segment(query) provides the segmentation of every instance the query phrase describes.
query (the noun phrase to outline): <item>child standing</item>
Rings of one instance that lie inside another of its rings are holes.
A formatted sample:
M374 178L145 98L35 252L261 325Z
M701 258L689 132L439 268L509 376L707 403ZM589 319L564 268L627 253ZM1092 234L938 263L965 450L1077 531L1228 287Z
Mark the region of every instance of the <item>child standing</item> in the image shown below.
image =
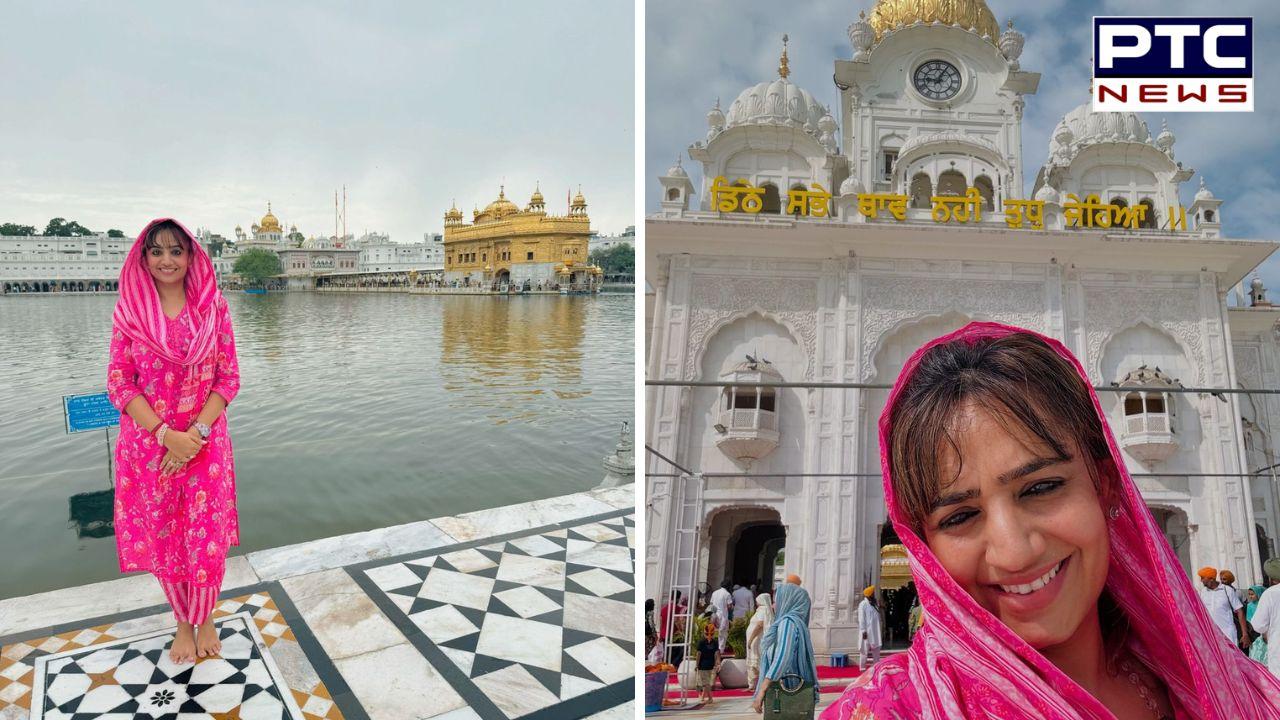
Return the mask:
M697 681L700 694L700 701L709 704L713 703L712 694L712 689L721 665L722 656L720 652L716 625L714 621L708 621L704 627L704 636L699 642L697 648Z

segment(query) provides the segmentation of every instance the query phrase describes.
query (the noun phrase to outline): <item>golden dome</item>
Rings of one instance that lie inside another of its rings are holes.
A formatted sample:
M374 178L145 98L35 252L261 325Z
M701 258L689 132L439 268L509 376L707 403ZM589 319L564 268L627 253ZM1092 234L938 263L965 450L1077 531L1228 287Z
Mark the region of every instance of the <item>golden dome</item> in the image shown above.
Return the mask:
M986 35L993 44L997 42L1000 34L999 22L983 0L879 0L867 20L875 32L876 41L880 41L886 31L918 22L957 25L962 28L976 31L980 36Z
M585 199L581 191L580 187L578 193L573 197L572 202L572 207L585 207L586 203Z
M540 186L536 184L535 190L530 199L530 205L541 205L545 203L544 197L540 191Z
M261 220L259 224L261 232L281 232L282 230L279 221L271 212L270 202L268 202L268 212Z
M507 215L519 212L519 208L509 200L505 198L505 190L504 186L500 186L500 192L499 197L488 205L481 213L481 215L487 215L489 219L498 219Z

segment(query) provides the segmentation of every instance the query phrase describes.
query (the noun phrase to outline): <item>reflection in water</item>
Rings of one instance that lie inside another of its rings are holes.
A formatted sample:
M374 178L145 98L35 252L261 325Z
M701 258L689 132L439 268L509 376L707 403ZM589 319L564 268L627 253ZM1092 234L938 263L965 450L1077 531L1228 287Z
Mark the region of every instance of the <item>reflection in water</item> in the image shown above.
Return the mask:
M617 423L634 417L633 296L492 298L488 297L288 293L256 296L228 292L243 384L227 415L235 447L242 544L233 554L584 490L599 484L604 472L600 461L617 442ZM93 538L106 530L101 502L109 485L102 436L98 433L64 434L60 396L103 389L114 296L28 296L0 298L0 409L0 548L33 548L8 555L0 568L0 599L118 577L114 537Z
M79 538L105 538L113 535L114 494L112 489L101 490L74 494L69 498L69 513L71 521Z
M488 418L498 424L513 422L559 421L555 400L569 400L587 397L591 390L582 386L582 342L586 329L586 307L596 298L571 296L533 296L506 298L460 296L442 309L441 374L451 407L482 408Z

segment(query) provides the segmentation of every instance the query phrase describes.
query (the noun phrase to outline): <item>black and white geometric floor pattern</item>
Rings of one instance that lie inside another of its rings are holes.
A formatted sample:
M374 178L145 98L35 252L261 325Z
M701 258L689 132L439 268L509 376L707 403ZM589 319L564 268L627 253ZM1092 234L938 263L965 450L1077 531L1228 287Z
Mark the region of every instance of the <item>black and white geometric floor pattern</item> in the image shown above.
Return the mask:
M427 642L423 654L446 676L467 681L452 683L485 720L507 720L523 717L576 718L631 699L634 673L634 521L627 514L362 570L386 599L402 613L407 635L416 630ZM447 674L437 661L443 657L452 666Z
M261 652L265 645L249 612L240 612L215 620L223 647L219 656L192 664L176 665L169 659L167 647L173 639L172 629L40 657L36 662L31 720L132 720L139 717L161 720L223 718L280 720L286 718L300 720L303 716L270 654Z

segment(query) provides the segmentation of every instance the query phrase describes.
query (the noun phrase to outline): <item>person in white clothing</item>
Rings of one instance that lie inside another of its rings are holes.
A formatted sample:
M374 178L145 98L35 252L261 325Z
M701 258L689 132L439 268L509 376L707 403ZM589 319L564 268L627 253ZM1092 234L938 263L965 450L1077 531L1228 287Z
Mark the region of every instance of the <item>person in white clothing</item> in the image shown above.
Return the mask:
M882 641L880 616L875 597L876 586L872 585L863 590L864 598L858 606L858 617L860 629L861 641L859 663L860 669L865 669L868 665L868 657L872 666L879 661Z
M735 585L732 592L733 610L732 619L745 618L755 605L755 598L750 589L739 585Z
M1218 573L1216 569L1211 567L1205 567L1197 572L1204 588L1200 592L1200 596L1206 607L1213 622L1233 644L1237 644L1247 652L1249 644L1244 608L1236 592L1217 581Z
M730 580L726 579L717 590L712 593L710 601L720 619L718 631L719 650L722 654L726 647L730 613L730 608L734 605L731 590L732 584Z
M1280 558L1273 558L1264 563L1264 570L1270 579L1270 585L1259 600L1250 622L1255 631L1261 634L1268 644L1267 667L1272 674L1280 679ZM1267 637L1275 629L1275 638ZM1270 648L1273 640L1276 644L1276 649Z

